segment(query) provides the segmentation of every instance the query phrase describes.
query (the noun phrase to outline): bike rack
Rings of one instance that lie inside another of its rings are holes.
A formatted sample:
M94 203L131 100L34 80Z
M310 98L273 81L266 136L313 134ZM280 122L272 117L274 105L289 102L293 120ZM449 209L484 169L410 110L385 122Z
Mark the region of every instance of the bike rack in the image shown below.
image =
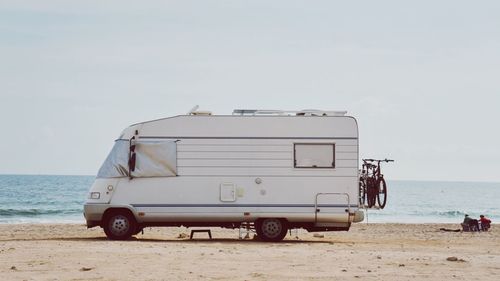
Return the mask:
M345 196L347 200L347 208L346 210L348 218L347 222L350 223L351 223L351 212L350 201L350 197L348 193L317 193L315 197L315 209L314 207L315 215L315 223L317 223L318 209L318 197L321 195L336 195Z

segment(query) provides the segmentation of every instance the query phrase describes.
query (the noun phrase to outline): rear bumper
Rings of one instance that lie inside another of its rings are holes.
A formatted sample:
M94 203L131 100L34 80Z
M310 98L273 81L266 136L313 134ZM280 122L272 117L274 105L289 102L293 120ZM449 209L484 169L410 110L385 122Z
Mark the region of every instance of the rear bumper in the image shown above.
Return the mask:
M361 222L364 220L364 212L360 210L359 210L355 212L354 215L353 221L354 223Z

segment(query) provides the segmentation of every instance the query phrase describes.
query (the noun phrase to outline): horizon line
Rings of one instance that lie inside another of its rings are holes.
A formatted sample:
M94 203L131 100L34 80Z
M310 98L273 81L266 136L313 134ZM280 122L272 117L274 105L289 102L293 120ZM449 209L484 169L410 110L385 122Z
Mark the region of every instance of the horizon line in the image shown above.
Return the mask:
M392 181L396 181L419 182L432 182L455 183L491 183L500 184L500 181L477 180L436 180L428 179L430 180L416 179L387 179L385 180ZM77 176L96 177L97 175L98 174L93 175L85 174L54 174L48 173L46 174L42 173L38 174L32 173L0 173L0 176Z

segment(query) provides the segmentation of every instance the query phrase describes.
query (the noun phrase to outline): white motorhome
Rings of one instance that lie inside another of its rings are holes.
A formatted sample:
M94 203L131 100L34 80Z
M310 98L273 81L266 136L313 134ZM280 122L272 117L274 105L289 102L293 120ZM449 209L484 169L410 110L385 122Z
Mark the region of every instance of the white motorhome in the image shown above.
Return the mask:
M303 228L309 231L347 231L353 222L361 222L364 217L359 201L358 170L358 129L356 120L345 112L312 110L294 111L256 110L235 110L232 115L213 115L208 112L192 112L187 115L177 116L134 124L123 131L98 173L84 206L84 214L88 227L101 226L110 239L127 239L149 226L195 226L239 228L243 225L255 227L258 237L266 241L278 241L284 238L288 229Z

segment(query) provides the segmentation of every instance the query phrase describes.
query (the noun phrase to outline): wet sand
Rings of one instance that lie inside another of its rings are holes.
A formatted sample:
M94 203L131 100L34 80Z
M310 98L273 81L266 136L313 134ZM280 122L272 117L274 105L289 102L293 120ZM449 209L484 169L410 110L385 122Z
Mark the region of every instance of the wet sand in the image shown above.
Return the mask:
M238 240L238 230L212 228L213 240L208 240L206 233L195 233L195 240L189 240L190 230L183 228L146 228L144 233L129 241L108 241L101 228L87 229L84 225L72 224L0 224L0 280L250 280L498 280L500 273L500 226L494 225L490 232L477 233L441 232L440 227L457 229L458 225L432 224L428 225L410 224L355 224L349 232L336 232L318 233L325 237L314 237L313 233L298 230L298 237L293 233L280 243L268 243L251 240Z

